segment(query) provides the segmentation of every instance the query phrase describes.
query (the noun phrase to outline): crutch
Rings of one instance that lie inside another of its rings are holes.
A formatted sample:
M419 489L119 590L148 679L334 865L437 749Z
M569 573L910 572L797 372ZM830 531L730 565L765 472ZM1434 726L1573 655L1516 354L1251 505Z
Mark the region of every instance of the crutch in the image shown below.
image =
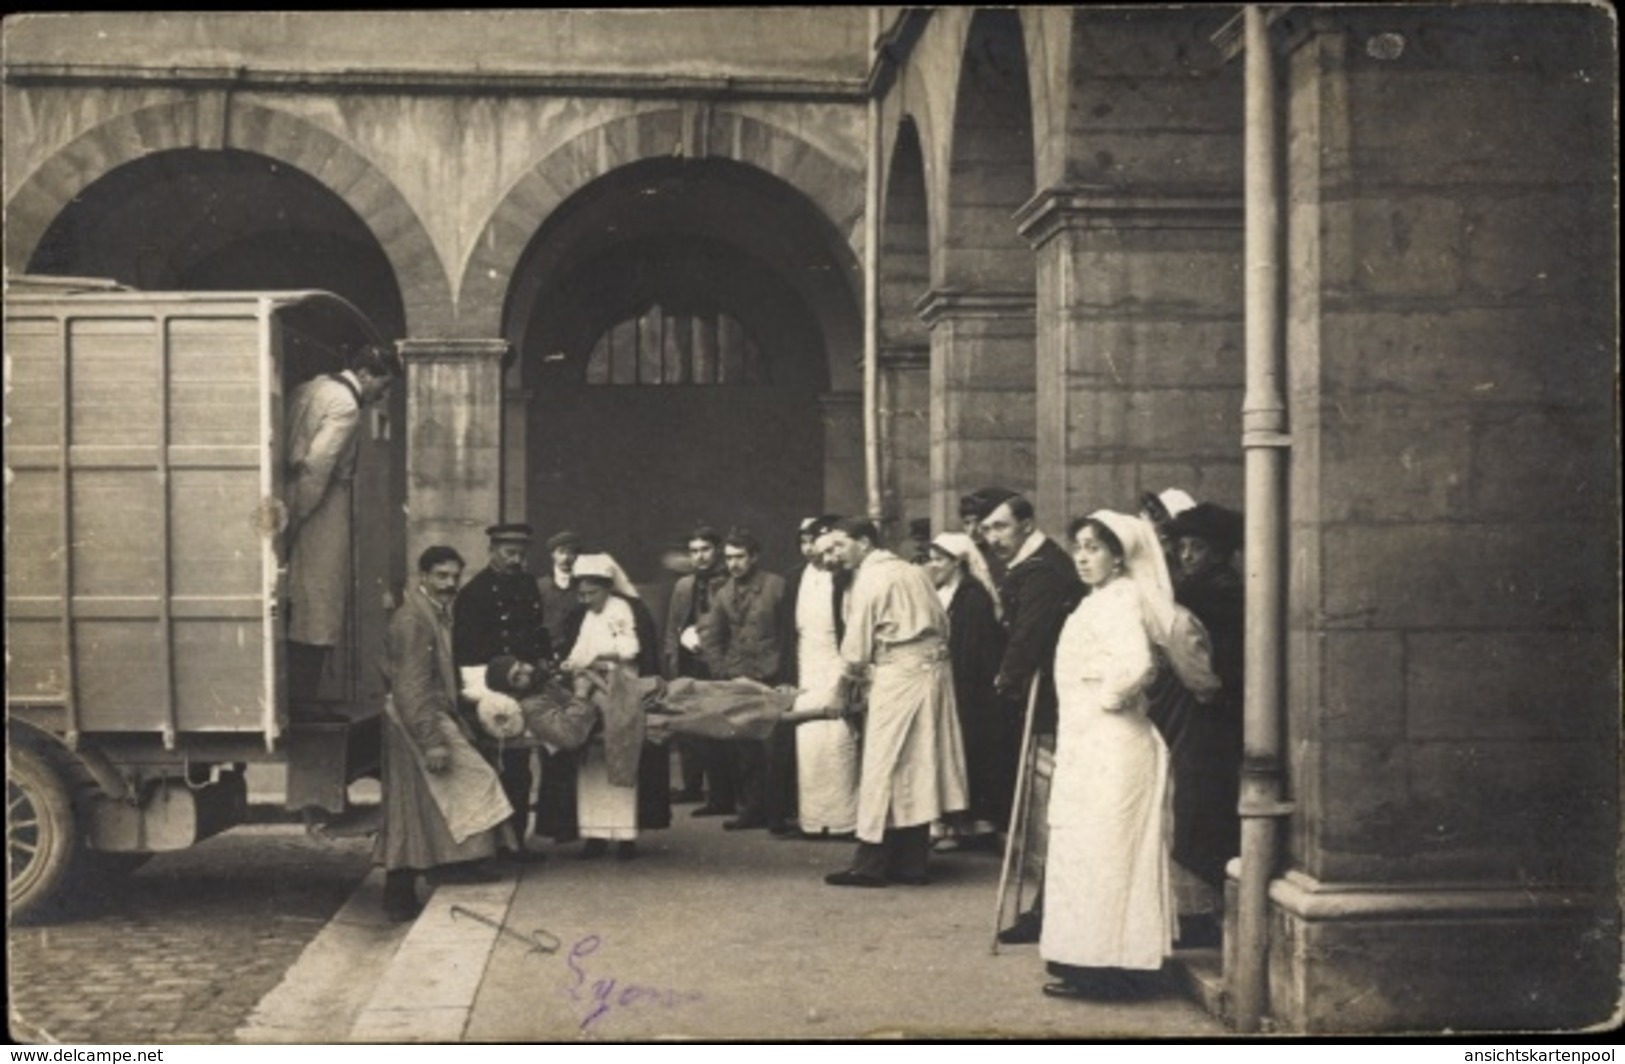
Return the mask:
M1029 687L1018 772L998 890L992 941L992 954L997 954L1009 879L1013 861L1016 868L1016 907L1019 914L1021 886L1024 875L1025 853L1025 838L1031 795L1032 762L1034 758L1033 728L1040 673L1035 670Z

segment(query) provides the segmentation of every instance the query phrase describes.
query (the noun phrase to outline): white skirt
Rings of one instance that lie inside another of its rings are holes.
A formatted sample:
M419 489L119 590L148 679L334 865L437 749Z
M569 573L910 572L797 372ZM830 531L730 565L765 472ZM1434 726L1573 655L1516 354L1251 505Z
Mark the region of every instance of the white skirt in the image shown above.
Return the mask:
M583 838L631 841L637 838L637 787L617 787L609 783L604 748L600 742L587 746L577 774L578 831Z
M800 724L796 730L797 777L799 792L799 822L802 831L814 833L824 831L834 834L853 832L856 826L859 772L858 742L851 728L844 720L816 720Z

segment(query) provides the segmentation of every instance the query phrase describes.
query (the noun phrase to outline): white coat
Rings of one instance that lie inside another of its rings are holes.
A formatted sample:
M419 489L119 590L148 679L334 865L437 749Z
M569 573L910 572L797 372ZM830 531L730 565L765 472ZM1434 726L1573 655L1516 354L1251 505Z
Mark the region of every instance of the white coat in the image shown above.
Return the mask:
M872 667L861 759L857 838L866 842L881 843L886 829L924 825L967 806L966 772L947 648L948 620L934 587L921 569L884 550L871 551L856 571L841 654L849 677Z
M351 574L352 533L351 492L358 450L361 404L352 377L323 375L296 388L289 403L286 432L287 495L289 512L288 589L290 612L287 637L290 641L332 647L342 640Z
M1096 589L1068 618L1057 645L1054 671L1058 702L1055 766L1047 812L1050 834L1045 876L1045 911L1039 951L1045 960L1076 966L1156 970L1171 949L1175 917L1170 872L1172 810L1168 750L1147 716L1146 690L1158 667L1133 581L1121 578Z

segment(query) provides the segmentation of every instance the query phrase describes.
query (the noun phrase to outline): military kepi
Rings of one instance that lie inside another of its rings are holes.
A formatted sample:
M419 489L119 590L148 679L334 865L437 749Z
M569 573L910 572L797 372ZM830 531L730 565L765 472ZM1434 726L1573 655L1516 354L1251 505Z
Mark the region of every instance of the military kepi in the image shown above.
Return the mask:
M509 542L529 543L533 537L533 528L527 523L502 523L488 526L485 531L491 543Z

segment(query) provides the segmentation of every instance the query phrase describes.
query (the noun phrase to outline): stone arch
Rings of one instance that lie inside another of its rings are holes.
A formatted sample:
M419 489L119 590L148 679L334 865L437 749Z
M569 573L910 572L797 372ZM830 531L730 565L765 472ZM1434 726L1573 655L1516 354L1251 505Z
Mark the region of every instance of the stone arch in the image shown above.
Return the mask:
M881 217L879 231L879 347L883 516L889 529L899 528L906 519L930 515L930 335L917 309L931 289L930 195L922 137L912 117L905 114L895 127L883 172Z
M484 318L467 324L480 335L501 336L504 308L512 276L533 238L560 205L594 181L632 162L674 156L674 149L689 158L718 157L749 165L781 180L807 197L850 246L860 231L863 208L862 171L844 165L801 138L767 123L725 111L694 111L672 108L618 118L580 134L541 159L505 196L474 243L458 289L458 306Z
M94 127L46 159L18 188L6 204L6 268L21 273L55 218L89 185L123 165L166 150L234 148L262 155L301 170L337 195L370 229L393 269L405 308L409 334L434 334L449 327L452 311L446 272L420 218L394 184L370 161L340 138L296 116L270 108L237 103L230 106L229 123L217 115L216 126L229 126L229 135L208 136L208 116L201 98L130 111Z
M978 10L966 25L950 112L951 131L946 145L945 202L937 231L943 241L937 276L944 287L973 290L1030 290L1035 282L1030 245L1018 233L1012 214L1032 197L1036 181L1033 104L1023 23L1016 10Z

